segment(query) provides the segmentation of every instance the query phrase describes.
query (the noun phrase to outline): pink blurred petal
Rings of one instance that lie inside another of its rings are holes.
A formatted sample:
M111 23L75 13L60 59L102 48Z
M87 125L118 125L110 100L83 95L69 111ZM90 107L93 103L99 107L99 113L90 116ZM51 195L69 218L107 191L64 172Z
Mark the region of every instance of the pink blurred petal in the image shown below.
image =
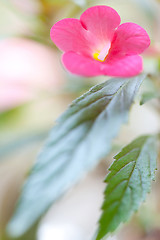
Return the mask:
M29 14L39 14L41 5L40 4L38 1L29 0L25 1L27 0L10 0L12 3L13 4L17 7L16 8L22 12Z
M101 69L104 75L114 76L123 77L130 77L135 76L142 72L143 68L143 64L141 56L135 55L131 56L126 56L120 59L118 59L110 61L103 63L102 62L103 67L101 67Z
M78 54L73 52L66 52L68 53L64 53L62 57L62 61L67 70L69 70L71 73L79 75L88 77L100 75L101 74L101 70L100 69L101 63L98 61L92 60L91 58L81 55Z
M41 95L44 92L53 92L57 90L62 84L64 79L61 69L61 65L57 59L57 54L50 48L34 41L21 38L8 38L0 41L0 111L7 109L12 108Z
M150 46L146 51L145 49L144 55L147 57L151 57L160 58L160 43L155 43L155 44Z
M111 47L110 55L107 57L116 57L118 58L127 55L132 55L141 54L145 49L149 47L150 43L150 39L147 33L143 28L138 25L134 23L124 23L119 26L115 32Z
M51 29L50 35L52 40L61 50L65 52L72 51L86 55L91 55L94 49L96 48L97 42L96 36L93 36L93 34L85 29L83 27L80 21L81 20L68 18L69 19L64 19L56 23Z
M61 72L61 66L57 60L57 56L55 52L50 48L34 41L21 38L11 38L0 41L0 83L5 82L17 84L24 85L28 86L37 90L50 90L61 85L63 81L63 76Z
M121 21L120 17L116 11L112 8L107 6L96 6L89 8L81 15L80 20L85 28L89 31L93 33L93 35L99 39L102 44L106 44L106 41L111 41L115 30L119 25Z
M33 98L33 94L31 90L30 89L26 89L26 87L18 86L13 85L15 84L7 84L5 83L0 86L0 112L1 112L5 111L22 104L32 99Z

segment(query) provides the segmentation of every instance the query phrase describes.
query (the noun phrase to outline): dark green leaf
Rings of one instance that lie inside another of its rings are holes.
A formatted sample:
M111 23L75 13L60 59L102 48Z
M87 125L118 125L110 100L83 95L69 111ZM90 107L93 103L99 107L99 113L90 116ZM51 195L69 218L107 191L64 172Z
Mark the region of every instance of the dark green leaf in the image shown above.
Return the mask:
M108 183L107 187L105 191L105 199L102 208L103 212L99 222L99 227L98 234L96 240L100 240L104 237L109 233L114 231L118 227L120 223L127 221L132 215L136 211L137 211L141 203L145 200L147 193L149 193L151 188L151 180L155 180L156 161L157 155L156 142L156 138L151 136L142 136L133 141L132 143L123 148L121 152L114 157L115 159L114 163L110 166L110 172L107 176L105 182Z
M97 165L100 160L107 155L110 149L112 140L117 134L122 124L128 120L128 112L135 96L144 77L142 74L136 77L128 79L112 79L96 86L76 100L72 104L64 114L58 119L58 123L53 129L46 145L33 168L27 181L24 186L15 214L10 223L8 229L11 234L15 236L19 236L32 226L32 225L48 208L56 200L63 194L87 172Z

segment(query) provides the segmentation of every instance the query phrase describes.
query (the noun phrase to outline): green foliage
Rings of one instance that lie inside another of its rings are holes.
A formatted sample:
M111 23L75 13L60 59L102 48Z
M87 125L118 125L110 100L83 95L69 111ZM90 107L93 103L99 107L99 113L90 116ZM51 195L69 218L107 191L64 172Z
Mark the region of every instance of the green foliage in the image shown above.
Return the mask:
M45 138L47 134L47 131L42 131L44 132L34 133L35 134L31 133L29 134L15 139L8 142L4 144L0 144L0 161L5 159L5 157L11 154L12 154L18 150L32 144L43 141Z
M46 0L46 2L50 4L55 6L60 5L66 4L67 2L67 4L72 3L73 3L81 7L84 7L86 4L86 0Z
M157 156L156 145L156 138L151 136L143 136L138 138L128 145L122 149L122 151L114 157L115 159L114 163L110 166L110 172L106 178L105 182L108 183L107 187L104 194L105 198L102 208L103 212L99 222L99 227L98 234L96 240L100 240L109 233L114 231L118 227L120 223L125 222L130 218L135 211L137 211L141 203L145 200L147 193L149 193L151 188L151 180L155 180L156 160Z
M135 96L144 77L143 75L139 75L139 76L127 79L112 79L96 86L79 98L75 100L65 113L58 119L57 124L53 129L43 150L33 168L25 184L15 213L8 227L8 230L12 236L20 236L25 232L37 221L53 202L57 200L62 195L86 173L99 163L98 162L107 155L110 150L112 140L117 134L122 124L128 120L128 112Z
M160 93L156 91L152 92L154 91L150 92L147 92L143 93L142 97L141 98L140 105L142 105L151 100L156 98L160 98Z

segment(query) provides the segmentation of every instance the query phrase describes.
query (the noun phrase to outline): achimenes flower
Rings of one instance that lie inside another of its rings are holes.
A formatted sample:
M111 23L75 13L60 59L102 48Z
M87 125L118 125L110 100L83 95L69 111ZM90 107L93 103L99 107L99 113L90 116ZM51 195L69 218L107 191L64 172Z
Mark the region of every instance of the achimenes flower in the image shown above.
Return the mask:
M150 38L145 30L137 24L128 22L120 25L121 20L120 17L116 11L110 7L106 6L95 6L90 8L89 8L81 15L80 20L78 19L70 18L64 19L56 23L51 29L51 39L64 53L62 57L62 61L64 65L71 73L88 77L102 75L125 77L135 76L141 72L143 68L143 64L141 56L139 56L150 44Z

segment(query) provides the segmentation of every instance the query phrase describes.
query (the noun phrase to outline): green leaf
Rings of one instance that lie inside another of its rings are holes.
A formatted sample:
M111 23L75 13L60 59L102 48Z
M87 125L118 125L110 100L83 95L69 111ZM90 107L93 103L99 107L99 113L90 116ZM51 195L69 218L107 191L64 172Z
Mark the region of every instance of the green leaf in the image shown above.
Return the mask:
M37 142L40 142L44 140L47 134L47 131L42 131L44 132L36 133L31 133L27 135L16 138L15 139L8 142L4 144L0 144L0 161L6 160L5 159L5 157L9 155L14 153L15 152L20 150L18 149L21 149L29 145L31 145Z
M107 187L104 193L105 199L102 208L103 212L99 222L99 228L96 240L100 240L106 236L107 234L112 232L118 227L120 223L128 221L134 212L137 211L141 203L145 200L147 193L149 193L151 189L151 180L155 180L156 161L157 155L156 137L150 136L141 136L125 147L123 148L121 152L114 157L115 159L114 163L110 166L110 172L107 176L105 182L108 183Z
M141 98L140 105L142 105L147 102L155 98L160 98L160 93L156 91L152 92L147 92L143 93Z
M128 112L136 94L145 75L140 75L136 77L127 79L112 79L96 86L76 100L72 104L68 109L58 120L58 124L54 127L44 148L33 168L27 181L24 186L16 211L8 227L10 234L14 236L19 236L29 229L42 215L47 210L49 206L61 196L87 172L97 165L99 161L107 155L111 147L111 141L117 134L122 124L128 120Z
M73 3L77 5L77 6L84 7L85 7L87 3L86 4L86 0L46 0L47 2L48 3L52 5L56 5L54 6L58 5L63 6L65 4Z

